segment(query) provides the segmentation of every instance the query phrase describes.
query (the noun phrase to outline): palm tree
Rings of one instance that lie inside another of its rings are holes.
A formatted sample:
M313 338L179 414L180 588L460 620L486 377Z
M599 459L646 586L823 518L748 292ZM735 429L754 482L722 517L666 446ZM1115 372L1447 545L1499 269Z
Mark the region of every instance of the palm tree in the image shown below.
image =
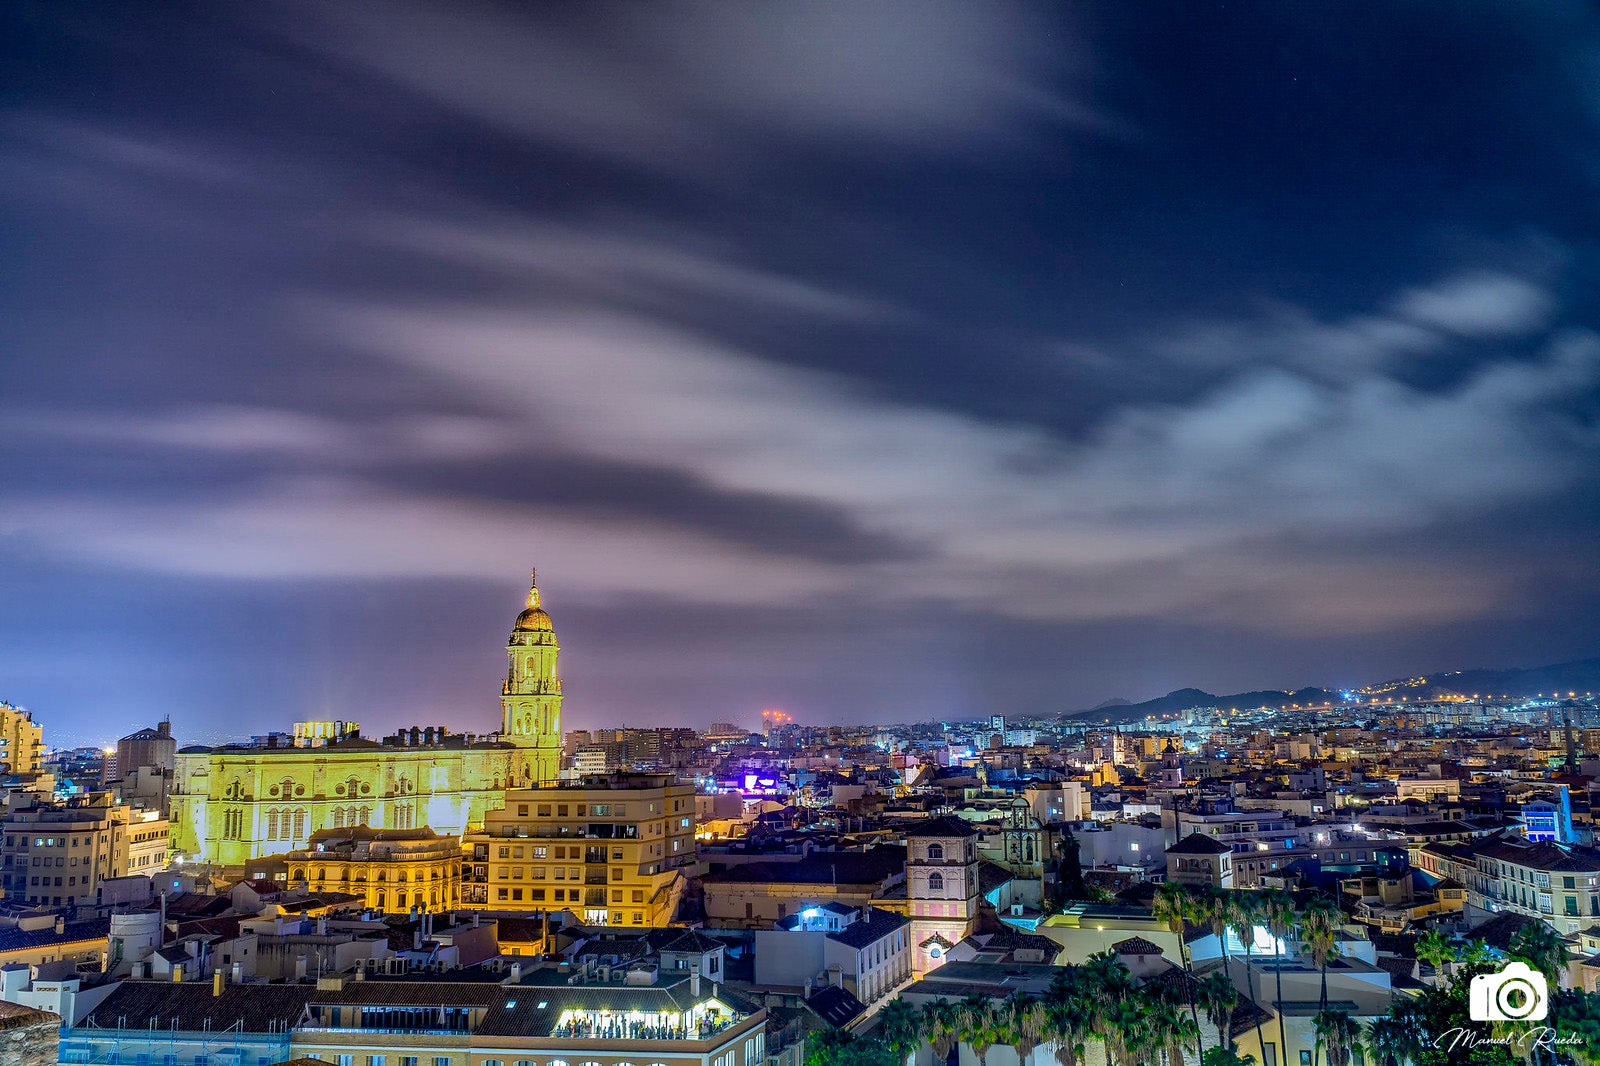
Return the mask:
M1239 1002L1239 993L1231 978L1223 971L1213 971L1198 983L1198 997L1211 1022L1218 1032L1218 1045L1231 1051L1234 1045L1231 1033L1231 1018Z
M1199 904L1193 892L1185 885L1179 882L1167 881L1158 886L1153 901L1153 912L1156 919L1164 922L1175 935L1179 944L1181 966L1187 976L1188 1004L1196 1038L1197 1055L1204 1057L1199 1041L1198 1009L1195 996L1191 962L1187 950L1186 925L1199 920Z
M1367 1026L1365 1044L1366 1051L1375 1061L1374 1066L1404 1066L1421 1051L1419 1042L1412 1027L1399 1018L1391 1014L1373 1019Z
M958 1008L945 999L941 998L925 1005L920 1013L921 1032L932 1048L936 1066L947 1064L952 1053L958 1045L957 1036L959 1025Z
M958 1034L961 1041L969 1045L979 1060L979 1066L987 1066L987 1051L1000 1041L1000 1031L995 1012L988 997L981 993L973 993L965 998L960 1005Z
M1106 950L1090 955L1082 967L1081 974L1092 1010L1091 1034L1100 1039L1105 1048L1108 1063L1121 1062L1130 1054L1130 1048L1138 1042L1140 1019L1137 1015L1138 1004L1130 972L1113 951Z
M1168 1066L1185 1066L1184 1047L1198 1040L1198 1027L1194 1020L1182 1010L1182 1005L1166 999L1156 999L1148 1006L1147 1019L1153 1040L1165 1054Z
M1285 1021L1282 1008L1282 953L1284 943L1293 931L1296 919L1296 913L1292 896L1282 888L1267 888L1261 893L1260 902L1263 915L1275 943L1275 950L1281 952L1274 964L1275 988L1274 1008L1278 1017L1279 1037L1279 1060L1283 1059L1286 1054L1286 1036Z
M1149 1061L1147 1053L1154 1050L1155 1039L1149 1016L1149 1010L1142 998L1137 996L1123 996L1107 1003L1104 1014L1105 1032L1103 1038L1106 1042L1108 1062L1128 1066L1139 1066Z
M1565 941L1546 922L1538 921L1524 925L1513 937L1509 946L1509 953L1515 958L1520 959L1545 976L1551 986L1558 989L1562 986L1562 978L1567 974L1570 957Z
M1076 1066L1085 1042L1091 1035L1096 1015L1096 1007L1080 967L1059 970L1055 975L1040 1004L1042 1030L1049 1041L1055 1044L1055 1055L1061 1066Z
M1448 938L1436 929L1430 929L1418 937L1415 947L1417 958L1423 962L1428 963L1433 969L1433 987L1439 987L1440 972L1445 963L1456 959L1456 954Z
M1301 926L1303 950L1310 955L1320 971L1319 1016L1327 1012L1327 964L1339 955L1338 933L1342 924L1342 916L1336 905L1326 898L1318 896L1308 905L1302 916ZM1319 1040L1313 1061L1314 1065L1320 1058L1321 1043Z
M878 1015L876 1027L877 1035L896 1056L903 1066L910 1055L914 1053L921 1041L922 1030L918 1012L902 999L896 998L885 1005Z
M1043 1040L1038 997L1019 992L1003 1003L996 1011L998 1026L998 1042L1014 1048L1020 1064L1025 1064L1035 1049Z
M1458 953L1457 960L1467 966L1497 963L1499 956L1482 939L1474 938L1468 942L1464 950Z
M1230 892L1213 887L1207 887L1198 903L1200 916L1207 922L1219 941L1225 972L1230 969L1230 960L1226 939L1231 912L1229 900Z
M1248 892L1234 892L1227 911L1228 925L1246 948L1246 969L1245 974L1247 995L1254 1006L1254 976L1252 972L1253 945L1255 926L1261 918L1262 909L1257 897ZM1261 1011L1254 1010L1258 1046L1264 1055L1264 1042L1261 1023Z
M1328 1066L1350 1066L1353 1046L1360 1036L1360 1029L1353 1019L1345 1012L1324 1009L1315 1017L1314 1022L1318 1048L1326 1047L1328 1056Z

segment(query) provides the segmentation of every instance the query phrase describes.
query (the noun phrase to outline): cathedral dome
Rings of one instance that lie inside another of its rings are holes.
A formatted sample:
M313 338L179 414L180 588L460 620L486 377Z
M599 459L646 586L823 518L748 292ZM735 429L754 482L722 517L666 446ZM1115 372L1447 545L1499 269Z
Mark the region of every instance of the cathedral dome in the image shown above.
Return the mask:
M527 608L518 615L514 627L513 632L546 632L553 631L553 626L549 615L541 607L533 606Z

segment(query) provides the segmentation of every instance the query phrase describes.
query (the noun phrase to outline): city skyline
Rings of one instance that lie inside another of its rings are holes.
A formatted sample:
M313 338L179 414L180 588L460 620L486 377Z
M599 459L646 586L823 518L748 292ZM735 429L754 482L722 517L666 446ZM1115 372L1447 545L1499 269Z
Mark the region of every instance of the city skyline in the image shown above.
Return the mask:
M0 55L28 76L0 114L0 216L17 240L0 293L0 587L0 692L63 737L112 738L170 715L179 737L249 736L302 719L356 719L372 734L411 724L492 725L508 624L533 564L562 635L568 728L741 720L778 706L813 724L1050 714L1192 686L1215 692L1358 684L1439 669L1536 666L1592 656L1600 641L1594 196L1596 14L1582 5L1490 5L1453 13L1377 4L1349 14L1216 4L1174 11L949 5L855 8L595 7L590 14L419 5L77 6L11 5Z

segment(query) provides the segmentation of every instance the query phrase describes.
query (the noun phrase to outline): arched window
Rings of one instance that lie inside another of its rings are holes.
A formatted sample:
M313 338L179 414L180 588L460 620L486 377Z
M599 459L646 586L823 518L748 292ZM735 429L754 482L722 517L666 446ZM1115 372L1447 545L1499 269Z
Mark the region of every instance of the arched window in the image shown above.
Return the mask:
M277 810L270 810L267 815L266 826L267 826L266 835L269 840L277 838L278 832L279 817Z
M293 820L293 832L292 839L300 839L304 836L305 828L305 812L302 808L294 811Z
M931 860L939 860L944 858L943 846L937 843L927 845L927 858Z
M336 828L343 828L344 824L344 812L342 808L335 808L333 814L333 826Z
M535 1060L524 1059L515 1061L514 1066L536 1066Z
M944 888L944 880L941 874L934 872L929 875L928 880L928 887L930 891L942 891Z

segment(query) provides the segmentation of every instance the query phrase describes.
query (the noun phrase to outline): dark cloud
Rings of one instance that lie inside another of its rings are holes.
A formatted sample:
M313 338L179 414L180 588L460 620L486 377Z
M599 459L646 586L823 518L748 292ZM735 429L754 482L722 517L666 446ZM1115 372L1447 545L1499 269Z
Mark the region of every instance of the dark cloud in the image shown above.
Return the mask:
M490 717L504 627L526 565L546 574L566 649L574 721L737 718L778 702L820 719L1047 710L1196 684L1221 690L1563 658L1593 645L1595 514L1600 384L1594 228L1597 16L1579 5L1485 5L1443 16L1431 5L1192 4L1160 16L1131 6L716 4L451 7L413 3L8 7L3 60L27 76L0 113L0 219L19 250L0 270L0 580L11 594L0 622L0 692L78 730L173 709L194 730L234 720L240 699L271 722L328 712L385 723ZM126 631L89 674L75 667L85 618L113 616ZM373 699L375 670L405 694Z

